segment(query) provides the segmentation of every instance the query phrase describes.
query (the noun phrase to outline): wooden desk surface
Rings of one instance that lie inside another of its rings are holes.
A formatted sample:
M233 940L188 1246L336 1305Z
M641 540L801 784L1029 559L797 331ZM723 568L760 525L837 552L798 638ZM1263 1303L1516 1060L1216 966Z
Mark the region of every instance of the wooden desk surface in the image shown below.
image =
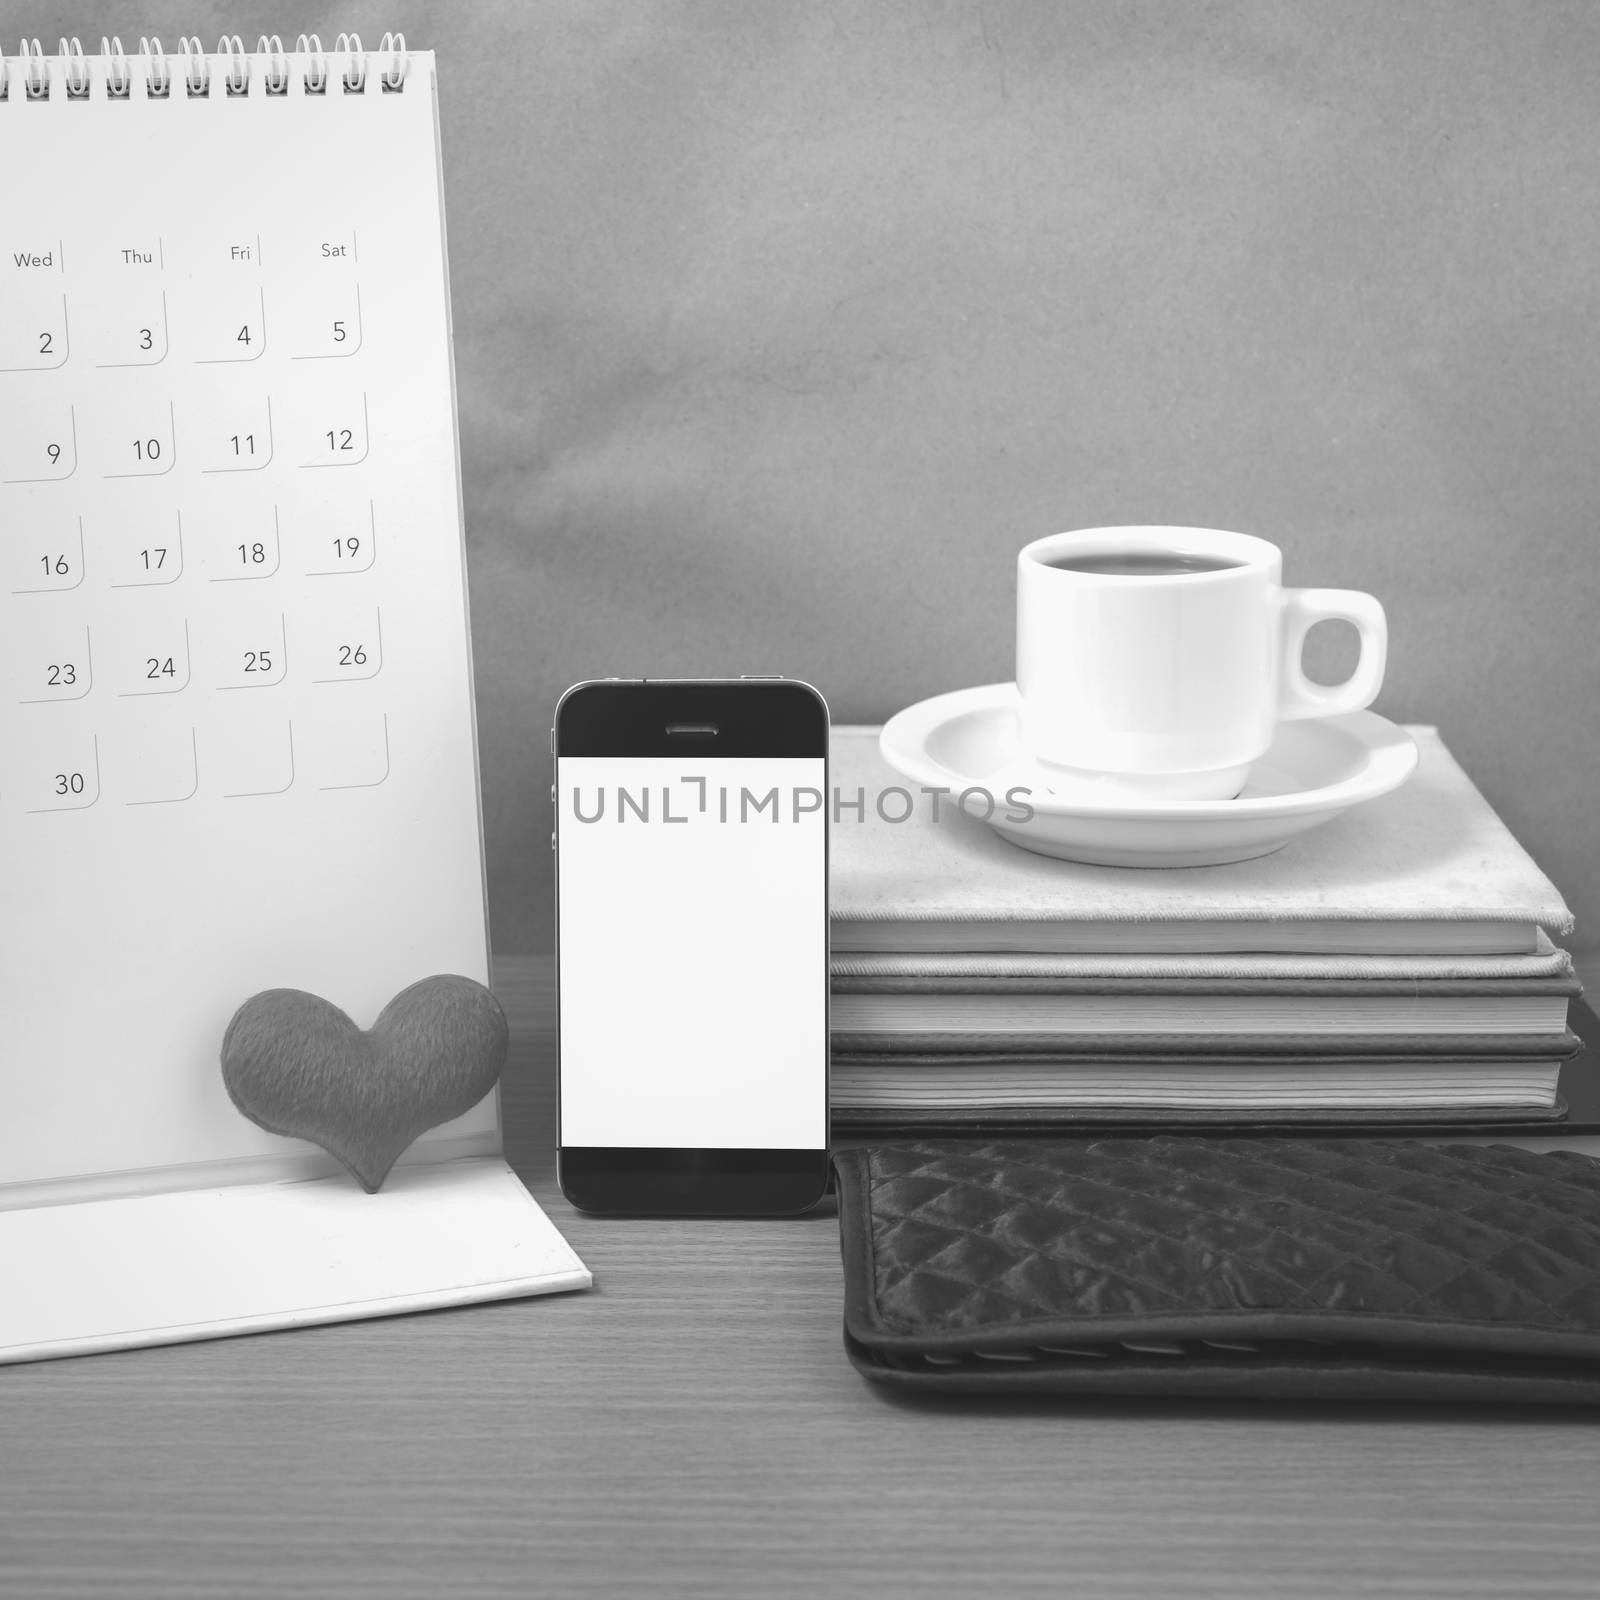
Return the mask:
M590 1293L0 1369L0 1595L24 1597L398 1596L919 1594L1330 1596L1593 1596L1600 1588L1600 1422L1581 1415L1129 1404L917 1407L888 1400L854 1375L840 1348L840 1284L834 1215L772 1224L598 1222L572 1212L553 1185L551 1006L546 968L524 960L497 969L515 1034L505 1093L508 1154L597 1277Z

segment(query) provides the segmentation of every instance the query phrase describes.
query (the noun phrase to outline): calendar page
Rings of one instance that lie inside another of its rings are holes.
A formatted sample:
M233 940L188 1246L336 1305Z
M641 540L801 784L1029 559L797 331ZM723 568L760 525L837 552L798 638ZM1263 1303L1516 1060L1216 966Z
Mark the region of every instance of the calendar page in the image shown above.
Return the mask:
M217 1057L229 1016L253 992L291 986L324 995L365 1028L398 989L434 972L489 978L433 56L273 53L10 60L0 115L0 683L0 1186L221 1164L256 1175L311 1149L257 1130L228 1101ZM494 1096L433 1136L435 1150L499 1149Z

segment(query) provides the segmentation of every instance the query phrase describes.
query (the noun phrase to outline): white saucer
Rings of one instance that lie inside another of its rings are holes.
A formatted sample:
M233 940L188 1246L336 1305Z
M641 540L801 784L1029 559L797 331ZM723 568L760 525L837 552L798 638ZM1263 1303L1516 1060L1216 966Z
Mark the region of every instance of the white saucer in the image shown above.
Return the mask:
M1419 755L1409 734L1371 711L1281 723L1272 746L1254 766L1244 792L1231 800L1126 802L1094 794L1034 760L1020 742L1015 684L994 684L945 694L913 705L894 716L880 731L880 752L897 772L919 785L959 792L976 787L995 796L991 826L1010 842L1040 854L1097 865L1148 867L1206 866L1247 860L1278 850L1294 836L1328 821L1352 806L1394 790L1412 774ZM1006 804L1006 793L1017 786L1028 789L1033 818L1016 822L1023 806ZM982 795L967 801L968 814L982 816Z

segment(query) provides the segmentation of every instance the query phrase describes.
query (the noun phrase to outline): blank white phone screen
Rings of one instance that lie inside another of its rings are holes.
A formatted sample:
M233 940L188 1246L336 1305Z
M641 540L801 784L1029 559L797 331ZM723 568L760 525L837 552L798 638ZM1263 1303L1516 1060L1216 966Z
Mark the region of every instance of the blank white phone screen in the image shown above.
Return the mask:
M562 757L557 762L561 1144L566 1147L824 1149L827 1143L827 920L825 763L821 758Z

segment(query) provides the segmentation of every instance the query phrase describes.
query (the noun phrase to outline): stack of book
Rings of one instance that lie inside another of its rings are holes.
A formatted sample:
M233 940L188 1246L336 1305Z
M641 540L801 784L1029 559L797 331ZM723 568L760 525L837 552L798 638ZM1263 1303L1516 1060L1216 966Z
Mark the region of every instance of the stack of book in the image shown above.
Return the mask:
M1219 867L1136 870L1076 865L1019 850L939 794L913 793L879 756L876 728L838 727L832 743L832 1099L840 1131L940 1125L1395 1123L1558 1124L1565 1110L1557 1079L1580 1043L1568 1027L1568 1004L1580 993L1569 955L1557 945L1573 926L1564 900L1489 806L1431 728L1412 728L1421 759L1409 783L1254 861Z

